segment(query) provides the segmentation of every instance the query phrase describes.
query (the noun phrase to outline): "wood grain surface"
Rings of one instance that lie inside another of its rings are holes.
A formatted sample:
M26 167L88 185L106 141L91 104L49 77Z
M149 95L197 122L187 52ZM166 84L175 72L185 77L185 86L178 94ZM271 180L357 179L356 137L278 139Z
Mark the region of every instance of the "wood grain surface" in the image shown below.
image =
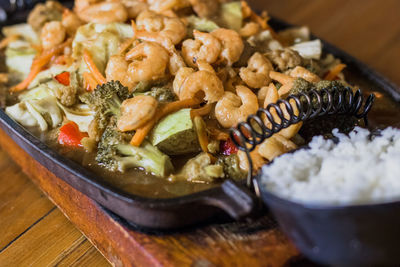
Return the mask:
M211 266L215 265L258 266L279 266L298 253L278 230L272 228L259 231L260 225L265 225L267 218L253 223L253 233L243 235L243 230L249 224L230 224L204 227L194 230L162 236L146 235L133 230L121 224L113 218L106 215L99 206L58 179L41 166L37 164L1 132L0 139L3 148L0 152L0 266L108 266L108 262L74 226L74 223L114 265L130 265L134 263L141 266ZM294 24L310 26L313 33L345 50L377 70L400 86L400 51L400 1L396 0L300 0L260 1L251 0L253 6L268 8L269 13ZM59 209L30 181L23 171L61 208ZM10 155L20 164L24 166L23 170L10 160ZM71 223L62 213L70 219Z

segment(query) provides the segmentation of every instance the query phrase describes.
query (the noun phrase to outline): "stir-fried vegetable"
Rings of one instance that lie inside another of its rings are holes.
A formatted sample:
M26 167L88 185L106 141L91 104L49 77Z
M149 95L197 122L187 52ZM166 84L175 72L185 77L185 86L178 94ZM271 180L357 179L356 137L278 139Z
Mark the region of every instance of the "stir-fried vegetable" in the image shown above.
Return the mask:
M228 177L239 179L245 176L240 166L246 170L242 151L238 151L229 136L228 129L236 126L258 110L287 96L315 89L343 90L345 82L342 72L345 66L331 55L323 56L321 40L311 40L308 27L293 28L277 32L269 26L267 13L256 14L245 1L136 1L133 8L131 1L100 1L77 3L72 11L55 2L37 5L29 16L28 23L2 28L5 38L0 43L0 49L4 48L9 75L7 81L16 101L6 108L6 112L25 127L36 127L46 134L59 131L58 142L72 150L82 147L89 153L96 153L96 161L102 166L112 171L125 171L131 168L140 168L155 175L197 182L212 182ZM271 143L265 142L251 153L256 167L260 166L280 153ZM297 137L302 123L284 130L280 142L296 147L292 140ZM178 171L174 172L172 161L179 157ZM181 160L187 163L181 169Z

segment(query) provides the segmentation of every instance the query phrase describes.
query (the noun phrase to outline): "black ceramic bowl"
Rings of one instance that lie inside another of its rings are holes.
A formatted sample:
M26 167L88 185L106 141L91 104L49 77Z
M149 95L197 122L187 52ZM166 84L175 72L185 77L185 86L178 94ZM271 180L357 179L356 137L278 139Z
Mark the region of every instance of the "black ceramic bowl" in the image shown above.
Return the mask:
M262 200L270 209L281 228L303 254L313 261L323 264L339 266L391 266L400 264L400 201L377 204L346 206L327 206L297 203L278 197L267 190L260 180L261 174L258 178Z

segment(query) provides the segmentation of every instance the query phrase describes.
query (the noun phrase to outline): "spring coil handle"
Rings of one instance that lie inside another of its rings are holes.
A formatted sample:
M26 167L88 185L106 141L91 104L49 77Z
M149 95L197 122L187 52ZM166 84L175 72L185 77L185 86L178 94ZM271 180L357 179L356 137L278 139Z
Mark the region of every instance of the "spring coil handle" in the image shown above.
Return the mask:
M312 90L306 93L301 93L294 95L290 95L285 99L281 99L274 103L269 104L265 109L261 108L254 114L249 116L246 121L239 123L237 127L230 130L230 138L239 150L244 151L247 157L249 168L247 178L247 186L251 188L252 184L253 163L250 154L258 145L271 136L292 125L326 115L348 115L364 120L365 124L368 124L367 115L371 109L375 98L375 94L370 94L363 105L364 98L360 89L354 92L351 88L347 87L342 90L333 90L323 89L318 91ZM253 181L253 186L257 194L258 186L254 184L257 181ZM265 118L268 119L266 124Z

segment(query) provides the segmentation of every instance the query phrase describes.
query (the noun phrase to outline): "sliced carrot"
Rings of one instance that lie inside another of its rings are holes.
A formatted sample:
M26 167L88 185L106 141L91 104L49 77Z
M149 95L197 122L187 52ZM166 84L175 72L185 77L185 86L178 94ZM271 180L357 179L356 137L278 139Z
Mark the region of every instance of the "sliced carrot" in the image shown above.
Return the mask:
M83 57L85 62L89 69L91 73L97 82L99 84L103 84L107 82L106 78L104 77L98 69L94 62L90 53L85 49L83 53Z
M85 83L85 87L87 91L92 91L96 88L98 84L94 77L93 76L90 72L85 72L84 71L83 76Z
M51 60L54 56L62 52L66 46L70 45L72 43L72 39L68 39L67 41L50 49L45 51L36 58L32 63L31 69L26 79L10 89L10 92L17 92L26 89L32 81L37 75Z
M324 80L328 80L331 81L335 79L346 67L346 65L344 64L337 64L331 69L330 70L324 78Z
M192 119L197 116L204 116L210 113L212 109L212 105L210 104L206 104L206 105L202 107L197 109L193 109L190 111L191 117Z
M209 142L206 130L206 126L204 121L201 116L195 116L193 120L195 128L198 138L199 143L202 150L204 152L208 153L208 146Z
M197 105L201 103L198 100L194 99L184 99L186 100L181 100L169 103L159 107L157 111L155 116L146 124L142 127L136 130L136 131L130 143L131 145L136 146L140 146L144 140L145 138L152 129L157 122L164 117L172 113L180 110L180 109L192 107Z
M220 141L225 141L229 139L229 134L225 132L224 132L219 129L212 127L208 127L208 130L210 134L211 138Z
M19 35L11 35L5 38L0 41L0 49L3 49L7 47L9 43L10 43L18 39L19 37Z

